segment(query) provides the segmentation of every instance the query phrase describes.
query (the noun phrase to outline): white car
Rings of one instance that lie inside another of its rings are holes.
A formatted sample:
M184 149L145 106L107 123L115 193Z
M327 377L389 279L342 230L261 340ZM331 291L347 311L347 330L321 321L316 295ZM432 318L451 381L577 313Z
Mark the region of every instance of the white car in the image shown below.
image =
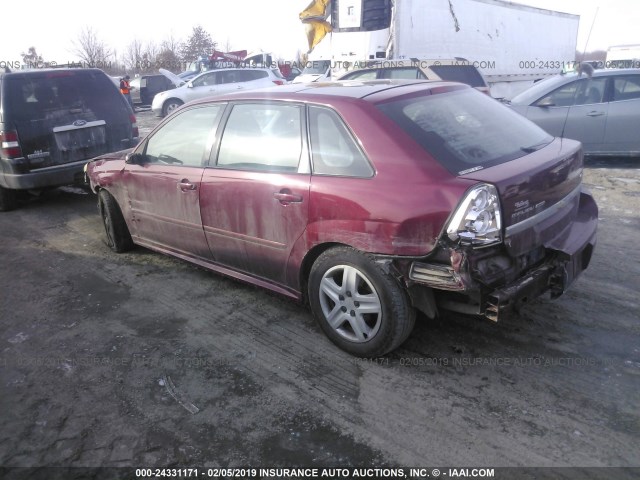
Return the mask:
M261 68L246 67L242 68L227 68L207 71L184 83L183 79L161 68L162 73L173 81L179 87L159 93L154 97L152 104L152 110L156 116L165 116L185 103L201 98L239 91L257 89L285 84L286 80L278 72L268 68Z

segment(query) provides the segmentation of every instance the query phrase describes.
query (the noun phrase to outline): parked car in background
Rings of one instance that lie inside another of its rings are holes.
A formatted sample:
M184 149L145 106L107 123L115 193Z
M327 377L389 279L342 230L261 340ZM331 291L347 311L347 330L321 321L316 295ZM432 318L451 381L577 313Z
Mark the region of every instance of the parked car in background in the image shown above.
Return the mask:
M434 80L453 81L467 84L489 95L489 88L482 75L474 65L466 63L462 60L398 60L398 61L374 62L371 67L354 70L339 77L338 81L351 80L365 81L379 79Z
M244 68L229 68L213 70L202 73L186 83L174 89L157 94L154 98L152 104L152 110L158 116L165 116L183 104L196 99L224 94L241 90L251 90L279 85L283 85L286 81L280 74L269 68L262 68L246 67ZM178 84L182 79L174 75L174 81ZM168 73L163 70L164 75Z
M610 70L596 70L590 75L575 73L560 75L539 82L512 99L510 103L511 108L535 123L554 136L575 139L581 141L586 155L603 156L640 156L640 69L612 69Z
M48 70L31 70L0 74L0 210L10 210L16 206L18 191L40 189L82 182L84 164L90 159L99 155L134 147L138 141L138 131L136 119L128 103L112 80L100 69L52 69Z
M358 356L380 356L399 346L412 331L416 307L431 318L446 310L477 314L493 320L504 319L512 307L547 292L559 297L588 265L596 241L597 207L591 196L581 190L582 152L579 142L556 139L493 99L465 85L450 82L380 82L348 83L299 84L194 102L172 114L132 151L103 156L86 167L92 190L97 193L109 246L118 253L139 244L297 299L307 299L320 326L336 345Z
M151 105L152 101L156 94L161 92L175 88L174 83L161 73L156 75L142 75L131 80L130 84L132 88L131 95L134 104Z

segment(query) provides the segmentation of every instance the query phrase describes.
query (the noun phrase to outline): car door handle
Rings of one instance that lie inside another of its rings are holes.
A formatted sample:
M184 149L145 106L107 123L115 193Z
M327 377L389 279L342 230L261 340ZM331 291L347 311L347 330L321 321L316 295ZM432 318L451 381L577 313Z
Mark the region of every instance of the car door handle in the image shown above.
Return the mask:
M182 179L178 184L178 188L182 191L184 192L196 190L197 186L186 179Z
M600 116L604 115L606 113L604 112L593 111L588 113L587 112L587 116L593 117Z
M290 203L299 203L303 201L302 195L293 194L287 191L281 191L279 192L275 192L273 195L275 199L279 200L281 204L286 205Z

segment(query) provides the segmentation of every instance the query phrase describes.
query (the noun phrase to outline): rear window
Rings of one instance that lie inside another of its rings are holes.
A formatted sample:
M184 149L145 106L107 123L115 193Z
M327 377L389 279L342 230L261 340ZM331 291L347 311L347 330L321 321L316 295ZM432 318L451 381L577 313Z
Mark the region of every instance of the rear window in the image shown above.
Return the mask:
M45 72L32 75L18 75L7 77L5 81L7 90L8 108L8 113L14 121L28 121L47 119L58 116L65 117L72 113L89 113L98 118L103 118L112 112L119 111L118 105L125 106L121 101L119 92L111 80L103 72L61 72Z
M465 89L446 93L416 97L381 104L377 107L395 122L440 163L453 173L459 175L475 170L503 163L523 156L551 142L553 138L543 130L517 113L502 105L497 101L475 90Z
M431 65L429 68L434 72L442 79L448 81L453 81L467 84L473 87L486 87L486 84L483 78L477 69L472 65Z

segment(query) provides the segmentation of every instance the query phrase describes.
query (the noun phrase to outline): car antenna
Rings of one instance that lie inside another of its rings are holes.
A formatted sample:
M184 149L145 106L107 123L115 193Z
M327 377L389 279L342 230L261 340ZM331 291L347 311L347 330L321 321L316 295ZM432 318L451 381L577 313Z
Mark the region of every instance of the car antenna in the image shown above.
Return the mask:
M584 72L590 78L593 74L594 68L591 64L585 63L584 59L586 52L588 44L597 16L599 12L599 6L598 6L595 13L585 44L582 55L582 60L580 63L578 70L578 75L581 76Z

